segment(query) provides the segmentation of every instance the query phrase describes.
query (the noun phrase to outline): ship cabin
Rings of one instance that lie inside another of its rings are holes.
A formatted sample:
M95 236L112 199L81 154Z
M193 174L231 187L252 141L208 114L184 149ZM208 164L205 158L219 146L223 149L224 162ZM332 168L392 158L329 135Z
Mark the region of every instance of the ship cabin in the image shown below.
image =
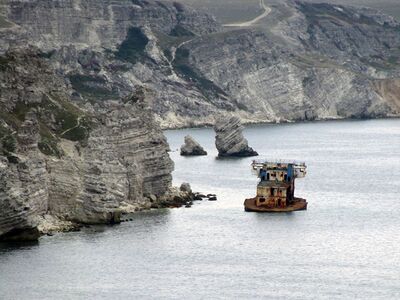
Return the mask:
M260 207L264 206L270 208L284 208L292 203L294 200L295 178L304 177L305 175L305 165L292 162L291 163L285 162L259 162L253 161L253 169L260 179L260 180L257 186L256 206Z

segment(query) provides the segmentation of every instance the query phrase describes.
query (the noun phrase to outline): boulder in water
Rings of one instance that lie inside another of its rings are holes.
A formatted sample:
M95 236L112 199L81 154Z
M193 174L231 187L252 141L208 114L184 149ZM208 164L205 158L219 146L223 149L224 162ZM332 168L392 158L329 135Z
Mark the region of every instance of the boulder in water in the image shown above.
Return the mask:
M183 156L192 156L207 155L207 153L202 146L189 135L185 136L185 144L181 146L181 153L179 153Z
M214 129L216 133L216 146L218 150L220 157L243 157L256 156L259 154L254 150L248 146L248 141L244 137L242 131L243 127L239 118L235 116L232 116L228 118L221 118L217 120L215 124Z

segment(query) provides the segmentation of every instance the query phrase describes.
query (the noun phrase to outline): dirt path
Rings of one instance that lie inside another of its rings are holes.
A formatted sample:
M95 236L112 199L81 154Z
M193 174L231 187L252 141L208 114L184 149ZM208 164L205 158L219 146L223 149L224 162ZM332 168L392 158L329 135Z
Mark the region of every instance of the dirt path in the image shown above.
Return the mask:
M225 24L222 26L227 27L248 27L253 25L265 17L268 16L271 11L271 8L265 5L264 0L260 0L260 7L265 10L264 11L263 13L252 20L245 22L239 23L235 23Z
M169 77L175 80L179 80L179 76L175 73L174 69L173 64L176 58L176 53L178 50L179 49L186 44L192 41L195 38L188 40L181 43L175 47L172 47L171 50L171 60L168 60L169 67L171 71L171 75L169 75Z
M59 135L62 136L66 134L68 132L80 126L80 123L83 116L79 116L77 119L77 124L73 127L66 130Z
M185 41L181 43L175 48L172 49L172 58L170 62L171 66L175 60L176 56L176 54L177 50L186 44L192 41L194 39L190 39L190 40Z

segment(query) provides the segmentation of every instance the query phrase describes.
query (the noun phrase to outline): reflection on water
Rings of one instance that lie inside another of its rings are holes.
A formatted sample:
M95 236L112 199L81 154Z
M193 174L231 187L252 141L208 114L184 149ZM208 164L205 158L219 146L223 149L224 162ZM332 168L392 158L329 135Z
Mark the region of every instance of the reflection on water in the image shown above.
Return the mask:
M38 241L34 241L18 242L11 241L7 242L0 242L0 256L2 253L14 251L20 250L18 251L25 251L33 249L35 247L39 246L39 242Z
M135 214L129 217L132 221L113 226L95 226L76 232L43 237L37 245L0 246L0 299L54 299L151 298L156 299L173 298L214 299L237 298L330 299L356 298L369 299L399 299L400 293L398 266L400 262L398 228L400 227L398 194L400 190L400 120L381 120L377 121L335 122L253 126L246 129L245 133L250 145L264 157L297 159L307 161L308 177L297 181L296 194L308 199L309 209L303 212L280 214L265 214L247 213L243 212L243 199L254 195L257 179L250 172L250 163L253 158L231 159L216 159L213 130L209 129L195 129L167 131L166 135L174 151L183 143L183 137L190 132L210 154L202 157L181 157L178 150L170 153L177 167L173 175L175 183L190 182L194 190L218 195L218 202L199 201L191 208L157 210Z

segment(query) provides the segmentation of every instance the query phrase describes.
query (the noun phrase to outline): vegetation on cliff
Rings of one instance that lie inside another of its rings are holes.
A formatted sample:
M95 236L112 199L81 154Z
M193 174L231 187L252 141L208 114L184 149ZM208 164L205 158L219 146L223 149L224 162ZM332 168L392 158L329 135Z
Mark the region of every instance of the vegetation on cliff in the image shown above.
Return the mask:
M29 111L34 111L38 118L40 139L38 145L43 154L59 157L63 156L58 144L61 137L73 141L79 141L85 143L92 125L90 116L69 100L68 91L57 87L63 87L62 80L53 74L50 67L40 56L40 52L34 48L28 51L10 51L0 57L0 77L3 83L1 101L4 108L0 113L2 123L0 129L0 135L3 152L14 152L16 148L16 135Z

